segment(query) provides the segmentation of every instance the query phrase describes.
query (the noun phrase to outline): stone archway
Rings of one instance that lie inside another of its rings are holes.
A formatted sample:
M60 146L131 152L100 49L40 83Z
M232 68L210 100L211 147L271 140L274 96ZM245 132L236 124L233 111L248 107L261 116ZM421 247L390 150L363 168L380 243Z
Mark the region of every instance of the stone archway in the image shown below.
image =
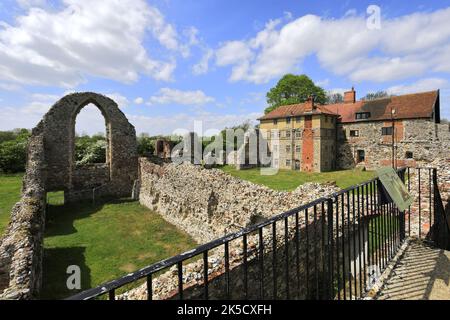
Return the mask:
M64 190L66 202L91 198L95 187L98 197L104 196L123 197L131 195L134 183L138 178L138 165L137 146L135 130L113 100L105 96L91 92L70 94L55 103L34 129L28 143L27 164L23 183L22 198L14 207L11 214L11 220L6 233L0 241L0 298L17 299L25 299L37 296L41 287L42 269L43 236L45 219L46 192ZM102 166L76 166L74 157L75 121L80 110L88 104L96 104L106 121L107 150L107 162Z

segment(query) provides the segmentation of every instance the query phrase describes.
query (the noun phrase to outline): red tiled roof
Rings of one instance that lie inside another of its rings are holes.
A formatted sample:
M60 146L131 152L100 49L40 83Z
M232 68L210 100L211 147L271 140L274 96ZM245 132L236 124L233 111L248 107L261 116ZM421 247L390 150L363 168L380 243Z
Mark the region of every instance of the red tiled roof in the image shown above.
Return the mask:
M304 113L304 104L299 104L282 106L258 119L260 120L282 118L292 116L297 116L309 114L318 114L322 113L336 115L340 116L339 121L343 123L360 121L391 120L391 110L395 109L395 119L402 119L432 118L435 104L438 98L439 90L434 91L396 96L368 101L361 100L354 103L343 103L327 105L318 105L313 113ZM362 120L355 120L355 114L360 112L370 112L370 118Z
M316 105L313 111L305 111L305 104L303 103L301 104L296 104L281 106L258 119L259 120L273 119L280 118L304 115L322 114L326 114L334 116L339 116L338 114L328 109L328 105Z

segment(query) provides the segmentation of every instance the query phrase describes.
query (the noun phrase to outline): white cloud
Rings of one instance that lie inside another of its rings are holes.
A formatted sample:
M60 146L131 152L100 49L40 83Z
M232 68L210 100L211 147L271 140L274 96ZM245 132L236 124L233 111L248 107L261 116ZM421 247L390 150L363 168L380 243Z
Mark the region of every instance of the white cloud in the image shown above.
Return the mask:
M200 61L192 67L193 74L195 75L199 75L207 73L209 69L209 62L210 60L213 56L213 50L209 48L205 48L204 51L203 55Z
M116 102L119 108L125 108L129 106L130 104L130 102L128 98L119 93L115 93L106 93L105 95Z
M198 106L213 102L216 100L212 97L208 96L201 90L189 91L184 91L175 89L167 88L163 88L159 90L158 95L152 96L149 101L149 105L160 104L168 104L193 105Z
M219 130L239 124L247 120L253 121L263 114L257 113L225 114L219 114L207 112L200 112L195 114L188 114L184 113L180 114L163 116L154 116L126 115L130 122L135 126L137 133L149 133L150 135L163 134L173 134L174 132L187 131L194 131L194 122L201 121L203 131Z
M119 0L101 1L79 0L63 0L62 9L46 11L42 8L32 7L24 15L18 16L12 25L2 22L0 33L0 81L14 83L40 85L55 85L65 87L73 87L84 82L87 75L107 78L126 83L135 82L141 73L159 80L170 80L176 63L172 57L165 61L150 56L155 53L146 51L142 43L148 31L162 47L174 52L182 50L175 27L168 23L159 10L149 5L143 0ZM36 1L22 1L31 4Z
M367 29L365 17L356 15L354 11L339 19L328 19L313 15L306 15L286 23L279 19L269 21L263 29L250 39L225 42L216 50L216 65L221 66L232 66L230 81L242 80L257 83L264 83L285 73L293 71L308 55L315 55L322 67L336 74L357 82L366 80L381 82L403 79L413 76L421 76L429 72L450 72L450 7L432 12L416 13L392 19L383 19L381 29Z
M449 83L448 80L441 78L427 78L418 81L411 84L406 84L394 86L391 87L386 90L388 93L398 95L412 93L422 92L445 88L447 87Z
M47 4L47 0L16 0L19 6L23 8L37 7L41 7Z
M137 97L134 101L135 104L139 105L143 103L144 103L144 99L141 97Z

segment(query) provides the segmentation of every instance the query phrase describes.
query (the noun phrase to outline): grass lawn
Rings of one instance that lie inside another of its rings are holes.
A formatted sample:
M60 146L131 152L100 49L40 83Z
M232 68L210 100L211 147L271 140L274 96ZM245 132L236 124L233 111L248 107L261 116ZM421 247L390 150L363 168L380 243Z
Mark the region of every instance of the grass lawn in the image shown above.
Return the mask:
M23 174L13 174L9 175L0 175L0 236L4 233L8 224L10 220L10 214L11 210L15 203L20 200L20 195L21 191L22 181Z
M47 215L47 221L45 239L43 288L41 298L63 298L78 292L67 290L66 285L67 275L66 270L69 265L78 265L81 270L81 282L82 290L90 288L137 270L158 261L183 252L196 246L195 242L185 233L164 221L159 215L138 204L138 202L125 199L94 205L87 203L80 203L72 205L50 205Z
M275 190L291 191L306 182L315 182L322 183L334 181L339 188L343 189L348 187L371 179L377 174L371 171L351 170L343 170L330 172L316 173L311 173L289 170L279 170L277 174L272 176L264 175L260 175L260 168L255 168L243 170L237 170L232 166L227 165L220 168L221 170L241 179L250 181L254 183L264 185Z

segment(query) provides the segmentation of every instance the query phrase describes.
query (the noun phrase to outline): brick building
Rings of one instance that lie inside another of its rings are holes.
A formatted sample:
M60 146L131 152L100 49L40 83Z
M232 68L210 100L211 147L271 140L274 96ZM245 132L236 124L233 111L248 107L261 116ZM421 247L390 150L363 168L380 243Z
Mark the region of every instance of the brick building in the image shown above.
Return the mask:
M441 137L448 136L448 126L439 125L440 117L439 90L391 97L368 101L363 100L357 101L355 89L344 93L344 103L325 105L314 104L314 98L310 97L305 103L282 106L259 118L261 134L267 141L272 157L272 165L284 169L318 172L362 166L368 169L394 164L395 166L414 165L418 161L432 160L429 150L435 148Z

